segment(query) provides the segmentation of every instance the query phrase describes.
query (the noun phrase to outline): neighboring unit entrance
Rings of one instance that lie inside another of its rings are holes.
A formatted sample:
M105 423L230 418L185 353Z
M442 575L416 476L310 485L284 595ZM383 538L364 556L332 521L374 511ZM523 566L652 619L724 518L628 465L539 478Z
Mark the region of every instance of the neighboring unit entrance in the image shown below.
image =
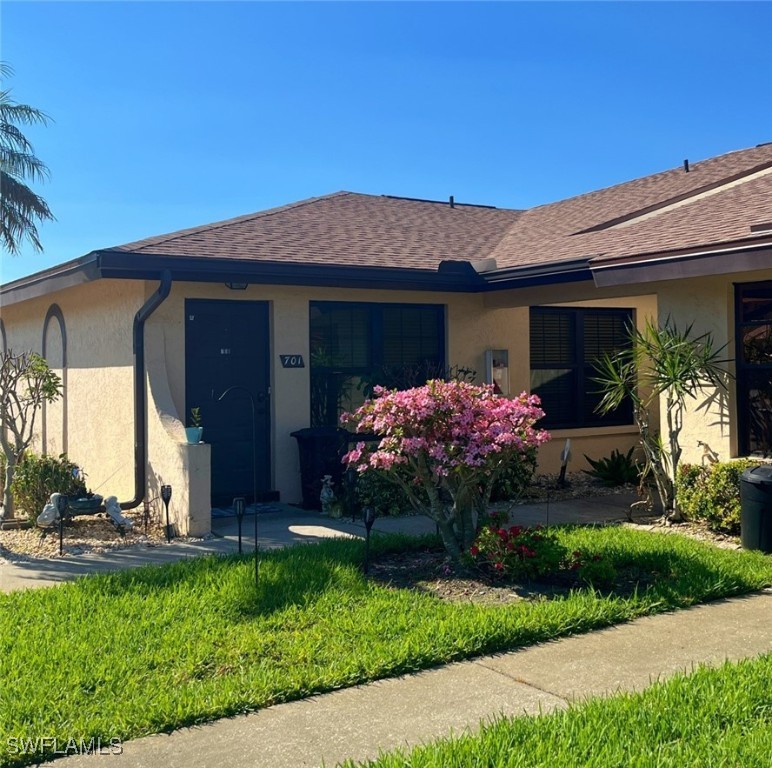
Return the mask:
M736 285L736 344L737 398L739 429L739 455L772 458L772 281Z
M235 496L245 496L248 504L253 498L253 471L255 472L258 500L265 499L270 491L271 477L269 398L270 392L269 319L268 302L190 299L185 301L186 391L186 425L190 420L190 410L195 407L200 408L203 430L203 440L211 445L211 479L212 503L216 506L229 505ZM252 401L255 409L254 431L252 419ZM217 399L232 387L236 387L221 399ZM253 433L255 464L253 468Z

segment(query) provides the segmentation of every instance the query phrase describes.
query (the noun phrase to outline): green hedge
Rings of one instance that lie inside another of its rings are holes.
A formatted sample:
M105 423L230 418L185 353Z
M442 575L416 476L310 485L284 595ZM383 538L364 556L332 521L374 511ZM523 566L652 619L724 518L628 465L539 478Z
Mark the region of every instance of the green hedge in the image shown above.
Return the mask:
M745 470L758 465L758 462L746 459L718 463L706 466L684 464L679 467L677 487L677 504L682 514L689 519L704 520L712 530L737 535L740 531L740 477Z

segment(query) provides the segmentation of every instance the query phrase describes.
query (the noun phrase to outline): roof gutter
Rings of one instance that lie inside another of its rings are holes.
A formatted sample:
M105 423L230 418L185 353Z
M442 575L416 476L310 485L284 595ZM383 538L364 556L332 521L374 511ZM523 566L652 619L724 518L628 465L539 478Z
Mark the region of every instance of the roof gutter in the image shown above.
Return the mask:
M158 289L143 305L135 315L133 324L134 380L134 451L135 485L134 496L131 500L120 502L121 509L126 510L136 508L144 500L146 484L147 445L146 441L147 411L144 328L147 320L169 295L172 283L172 276L170 270L164 270L161 276L161 281Z
M0 286L0 303L6 306L42 296L56 291L90 282L101 277L98 256L93 252L83 257L59 265L51 269L45 270Z
M480 273L485 283L485 290L492 291L576 282L592 280L593 276L590 267L590 257L568 260L546 264L507 268Z
M153 279L162 268L170 271L175 282L242 282L266 285L294 285L434 291L466 292L484 289L484 282L471 267L459 267L460 262L444 262L436 269L339 265L334 264L261 261L242 259L213 259L205 257L188 257L116 251L98 251L99 273L102 278L131 279Z
M613 287L625 285L701 277L769 269L772 262L772 242L766 237L763 243L758 241L703 248L699 250L646 254L591 263L590 268L596 287Z

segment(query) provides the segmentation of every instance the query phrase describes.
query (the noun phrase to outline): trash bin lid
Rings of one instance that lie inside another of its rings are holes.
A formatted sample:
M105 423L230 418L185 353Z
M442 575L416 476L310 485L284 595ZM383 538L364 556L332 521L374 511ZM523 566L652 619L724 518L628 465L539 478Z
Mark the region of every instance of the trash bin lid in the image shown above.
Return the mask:
M761 465L746 470L742 473L741 478L742 481L759 485L772 485L772 465Z
M348 431L340 427L330 426L325 426L321 427L310 427L299 429L289 434L297 439L332 438L348 436Z

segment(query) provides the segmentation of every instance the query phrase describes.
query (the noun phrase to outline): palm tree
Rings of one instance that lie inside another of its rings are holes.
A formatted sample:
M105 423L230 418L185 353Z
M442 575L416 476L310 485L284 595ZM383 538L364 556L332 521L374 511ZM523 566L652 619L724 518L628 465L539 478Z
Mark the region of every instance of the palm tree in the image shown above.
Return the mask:
M35 154L32 146L18 126L38 124L47 125L50 119L44 112L25 104L20 104L12 99L10 90L2 86L0 94L0 239L3 249L14 255L18 254L25 237L37 251L42 251L37 229L37 223L54 218L45 200L30 189L24 181L36 182L45 180L50 173L47 167ZM4 79L12 75L13 71L9 65L0 62L0 77Z

